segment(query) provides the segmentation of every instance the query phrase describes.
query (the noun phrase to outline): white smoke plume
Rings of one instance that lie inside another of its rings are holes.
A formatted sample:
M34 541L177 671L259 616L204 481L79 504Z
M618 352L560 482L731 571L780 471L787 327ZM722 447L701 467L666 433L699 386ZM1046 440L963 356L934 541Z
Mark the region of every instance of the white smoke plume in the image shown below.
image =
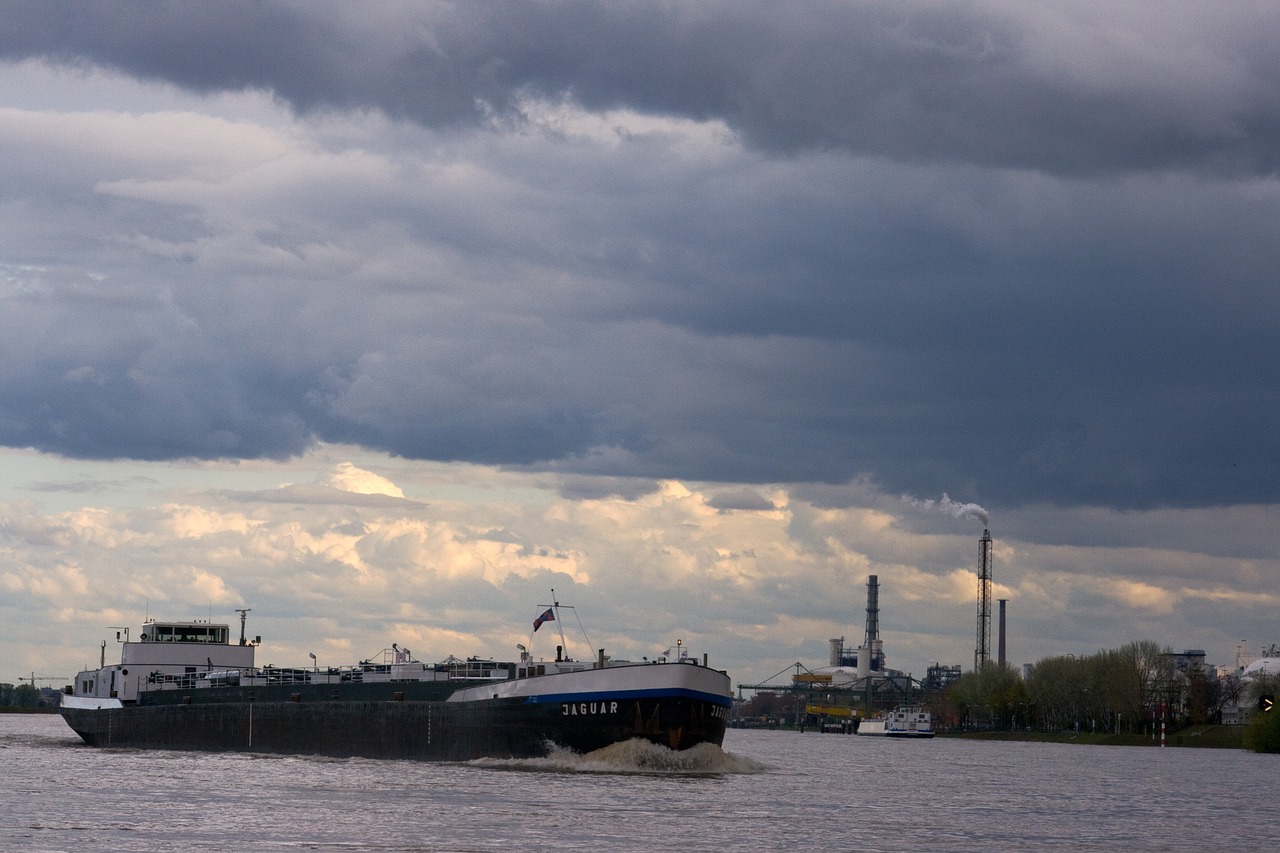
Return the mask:
M980 521L984 527L989 526L989 514L983 507L974 503L959 503L951 500L945 492L940 500L904 498L902 499L915 507L927 511L938 511L952 516L956 518L974 518Z

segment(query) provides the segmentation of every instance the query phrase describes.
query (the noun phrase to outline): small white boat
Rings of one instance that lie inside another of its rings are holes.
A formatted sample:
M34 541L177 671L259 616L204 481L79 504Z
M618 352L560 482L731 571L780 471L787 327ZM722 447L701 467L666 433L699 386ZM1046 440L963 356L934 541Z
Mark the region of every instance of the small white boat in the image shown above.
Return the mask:
M920 739L934 737L931 715L926 710L916 707L901 707L884 716L864 719L860 721L857 731L857 735Z

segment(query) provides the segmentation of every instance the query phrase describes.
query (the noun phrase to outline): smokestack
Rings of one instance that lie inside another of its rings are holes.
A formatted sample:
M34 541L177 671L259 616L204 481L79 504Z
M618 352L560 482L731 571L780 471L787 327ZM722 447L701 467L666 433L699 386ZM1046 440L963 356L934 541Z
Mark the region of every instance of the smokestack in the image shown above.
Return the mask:
M998 664L1003 669L1006 664L1006 611L1007 599L1001 599L997 601L999 605L998 638Z
M883 659L878 633L878 575L869 575L867 585L866 630L864 645L870 658L870 669L879 671L882 667Z
M977 616L977 642L974 667L975 671L979 671L989 662L990 652L990 632L991 610L990 605L991 583L992 541L989 530L985 529L980 542L980 562Z

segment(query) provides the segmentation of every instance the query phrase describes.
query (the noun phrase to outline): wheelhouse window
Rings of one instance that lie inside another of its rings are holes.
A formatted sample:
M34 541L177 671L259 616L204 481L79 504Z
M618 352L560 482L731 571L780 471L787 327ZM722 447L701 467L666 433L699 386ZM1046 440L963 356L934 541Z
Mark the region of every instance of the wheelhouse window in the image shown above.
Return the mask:
M170 625L156 624L147 633L150 640L156 642L200 643L227 645L229 629L225 626L205 625Z

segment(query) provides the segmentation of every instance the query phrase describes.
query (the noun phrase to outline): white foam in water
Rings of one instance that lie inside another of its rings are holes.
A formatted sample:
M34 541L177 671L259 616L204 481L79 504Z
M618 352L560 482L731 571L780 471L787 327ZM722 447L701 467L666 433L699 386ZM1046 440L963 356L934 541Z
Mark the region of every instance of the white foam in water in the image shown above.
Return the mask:
M683 775L749 774L765 772L768 766L749 758L726 753L717 745L706 743L678 751L641 739L633 739L603 748L584 755L553 745L546 757L523 759L478 759L471 764L500 769L550 771L580 773Z

